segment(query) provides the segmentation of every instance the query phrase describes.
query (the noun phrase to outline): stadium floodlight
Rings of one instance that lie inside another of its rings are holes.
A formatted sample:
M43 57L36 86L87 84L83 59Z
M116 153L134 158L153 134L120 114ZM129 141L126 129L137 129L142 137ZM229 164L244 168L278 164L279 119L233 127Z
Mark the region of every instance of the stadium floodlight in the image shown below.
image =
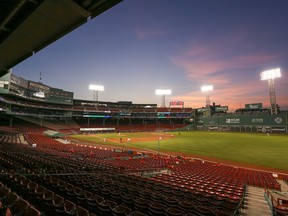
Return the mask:
M104 91L104 86L100 85L98 85L90 84L89 86L89 90L92 90L93 92L93 101L98 101L99 91Z
M261 75L261 80L268 80L277 78L281 77L281 75L280 68L276 68L278 69L274 69L261 72L260 77Z
M208 92L213 90L213 86L212 85L208 85L206 86L202 86L201 89L202 92Z
M156 89L155 93L156 95L160 95L161 97L161 107L166 107L165 104L165 96L167 95L171 95L171 90L169 89Z
M203 86L201 87L201 91L206 93L206 106L210 106L210 93L213 89L213 86L211 85L206 85L208 86Z
M275 84L274 79L277 78L281 77L281 75L280 68L277 68L275 69L264 71L260 73L261 79L262 80L268 80L269 88L270 101L271 107L271 115L278 114L278 110L276 101Z
M156 89L156 95L171 95L171 90L169 89Z
M213 86L211 85L205 85L207 86L202 86L201 89L202 92L205 92L206 96L206 110L205 114L208 118L211 114L210 109L210 93L213 89Z

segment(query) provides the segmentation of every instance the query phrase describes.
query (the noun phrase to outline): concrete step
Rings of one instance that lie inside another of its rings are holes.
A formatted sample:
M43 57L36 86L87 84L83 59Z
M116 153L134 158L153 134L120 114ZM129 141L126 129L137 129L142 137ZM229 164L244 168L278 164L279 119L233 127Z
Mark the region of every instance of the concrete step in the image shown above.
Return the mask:
M264 191L257 192L255 191L247 191L246 194L256 196L263 196L264 192Z
M277 180L278 182L281 186L281 190L284 192L288 192L288 186L286 182L282 180Z
M268 204L264 196L264 189L255 187L249 186L247 188L244 204L243 207L241 211L241 215L246 216L252 216L256 215L267 216L271 216L272 214Z
M244 205L252 204L255 205L260 206L258 205L262 206L261 205L265 206L269 206L266 200L265 201L265 197L263 200L256 200L249 198L245 200Z
M250 192L259 193L263 192L263 194L265 190L263 188L253 187L255 188L250 188L252 186L248 187L248 189L245 191Z
M251 200L253 202L261 202L259 203L263 202L267 203L266 202L264 195L260 197L258 196L246 196L246 200L249 201Z
M254 205L250 205L248 206L244 205L243 210L249 210L254 209L259 210L266 211L270 212L270 209L268 205L264 206L263 205L259 205L255 204L256 205L252 204Z
M264 193L259 194L251 193L246 193L246 197L247 196L255 198L260 198L261 200L264 196Z
M249 206L251 207L245 207L242 209L241 210L241 215L248 215L255 216L253 215L257 216L260 215L262 216L267 215L272 215L272 213L269 207L267 208L263 208L263 206L258 207L252 206L254 207Z
M272 216L272 212L270 210L268 211L260 209L242 209L241 212L241 216Z

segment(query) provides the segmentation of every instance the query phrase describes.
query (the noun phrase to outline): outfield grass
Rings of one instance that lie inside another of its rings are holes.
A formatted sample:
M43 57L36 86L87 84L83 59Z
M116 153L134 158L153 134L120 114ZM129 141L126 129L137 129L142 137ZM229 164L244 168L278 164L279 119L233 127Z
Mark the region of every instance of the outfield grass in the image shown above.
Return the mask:
M211 158L216 158L228 161L247 164L288 171L288 159L287 155L288 151L288 135L273 135L268 136L264 134L236 133L212 132L181 132L181 136L177 131L172 133L162 133L164 134L146 133L108 134L97 134L97 136L77 135L72 137L86 141L104 144L103 141L106 137L106 144L129 148L143 148L158 151L158 139L160 135L162 138L159 142L159 148L160 152L174 152L175 155L196 155L200 157L203 156ZM122 145L119 142L121 136L124 142ZM128 137L131 138L131 142L127 143L126 141ZM139 139L144 139L150 137L150 141ZM169 138L165 140L165 136L169 136Z

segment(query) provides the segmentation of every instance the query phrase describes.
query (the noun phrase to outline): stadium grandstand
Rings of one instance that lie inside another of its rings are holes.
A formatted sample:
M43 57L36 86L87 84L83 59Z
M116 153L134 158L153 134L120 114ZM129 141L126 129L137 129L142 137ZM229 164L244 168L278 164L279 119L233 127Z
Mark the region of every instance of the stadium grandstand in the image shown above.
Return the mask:
M192 109L182 107L181 109L172 107L167 108L157 107L157 104L134 104L130 101L109 102L80 100L73 98L73 92L69 92L64 90L48 86L42 83L26 80L11 73L8 73L1 77L0 84L1 117L2 126L6 121L6 126L16 126L18 121L22 120L42 126L53 130L69 132L80 132L82 127L87 132L91 128L102 128L103 131L106 128L114 128L115 131L143 131L168 130L180 128L189 125L194 114Z
M287 133L288 112L279 109L276 115L271 115L270 108L263 108L262 102L248 104L232 113L228 111L228 107L214 104L208 109L202 108L194 109L185 107L182 101L170 102L169 107L159 107L155 104L135 104L131 101L121 101L115 102L74 99L74 93L14 75L9 69L67 33L85 22L117 4L119 0L88 1L84 0L58 1L42 0L0 1L0 21L1 25L0 36L0 83L0 215L44 216L55 215L86 216L105 215L146 216L162 215L171 216L182 215L187 216L218 215L288 215L288 200L287 195L288 175L263 170L238 167L202 159L171 154L160 154L159 150L160 138L158 138L158 151L147 151L143 149L131 149L100 143L81 142L70 139L70 135L79 134L100 134L134 132L169 132L173 131L180 136L182 131L219 131L259 133ZM46 22L45 17L38 17L43 11L60 17L59 4L65 4L68 9L60 29L49 25L45 29L38 27ZM20 37L27 31L39 31L39 37ZM207 110L212 113L204 115Z

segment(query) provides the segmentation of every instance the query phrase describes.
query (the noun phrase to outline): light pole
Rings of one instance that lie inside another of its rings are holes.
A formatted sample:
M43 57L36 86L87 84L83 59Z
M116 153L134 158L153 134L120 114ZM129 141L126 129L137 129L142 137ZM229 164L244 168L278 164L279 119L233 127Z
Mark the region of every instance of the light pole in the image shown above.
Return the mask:
M161 107L166 107L165 104L165 96L167 95L171 95L171 90L169 89L156 89L155 93L156 95L160 95L161 97Z
M270 101L271 109L271 115L275 115L279 113L278 112L276 100L275 86L274 79L280 77L281 77L281 75L280 68L276 68L278 69L274 69L261 72L260 77L261 75L261 80L268 80L269 88Z
M89 90L92 90L93 92L93 100L94 102L98 101L99 91L104 91L104 86L100 85L96 85L90 84L89 86Z
M202 86L201 89L202 92L205 92L206 96L206 111L205 115L206 117L210 117L211 113L210 106L210 93L213 89L213 86L212 85L208 85L206 86Z

